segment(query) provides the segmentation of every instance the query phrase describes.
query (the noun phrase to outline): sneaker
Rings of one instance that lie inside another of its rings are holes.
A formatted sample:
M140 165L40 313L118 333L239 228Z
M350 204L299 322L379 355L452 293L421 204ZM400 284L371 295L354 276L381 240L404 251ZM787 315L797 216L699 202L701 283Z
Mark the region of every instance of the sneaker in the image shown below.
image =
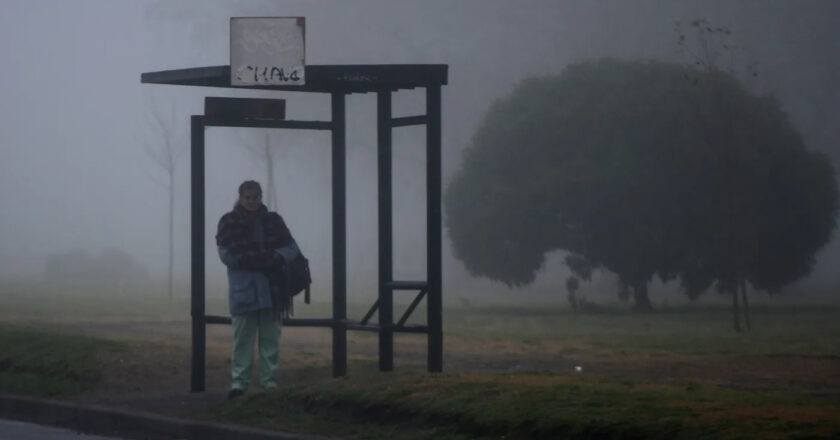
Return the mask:
M227 398L228 400L232 400L243 395L244 393L241 389L235 388L234 388L229 391Z

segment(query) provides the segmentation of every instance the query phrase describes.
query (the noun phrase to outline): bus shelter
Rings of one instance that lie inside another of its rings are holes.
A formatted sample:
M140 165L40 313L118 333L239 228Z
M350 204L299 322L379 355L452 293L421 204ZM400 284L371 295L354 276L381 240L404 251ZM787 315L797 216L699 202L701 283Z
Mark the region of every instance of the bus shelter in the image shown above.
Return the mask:
M431 372L442 372L443 335L442 330L442 270L441 177L441 87L447 84L447 65L306 65L305 69L306 85L269 85L231 86L230 66L213 66L143 73L140 83L207 87L257 89L292 92L329 94L331 101L331 120L286 120L284 100L205 97L205 115L191 115L191 312L192 328L191 391L200 392L205 390L206 344L206 325L231 323L230 317L206 315L205 307L205 127L250 127L288 129L326 130L331 131L332 216L332 316L315 319L287 318L282 324L287 326L332 328L332 359L334 376L345 376L347 371L347 331L375 331L379 337L379 370L393 371L393 333L426 333L428 338L427 370ZM347 318L346 185L346 95L354 93L373 93L377 99L378 216L378 298L360 321ZM392 133L396 127L426 125L426 179L427 271L425 280L395 280L393 276ZM392 116L392 96L394 92L424 87L426 98L425 114L397 117ZM399 320L394 317L393 294L402 290L416 295ZM426 325L408 325L407 321L416 308L425 298L427 309Z

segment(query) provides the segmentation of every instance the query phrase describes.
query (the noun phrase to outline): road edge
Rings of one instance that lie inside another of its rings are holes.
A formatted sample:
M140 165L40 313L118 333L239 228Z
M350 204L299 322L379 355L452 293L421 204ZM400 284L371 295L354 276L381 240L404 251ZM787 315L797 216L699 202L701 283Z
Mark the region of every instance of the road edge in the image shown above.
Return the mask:
M155 440L340 440L334 437L327 437L272 431L263 429L216 423L181 419L143 412L112 408L98 405L88 405L64 401L0 393L0 418L61 427L85 433L108 436L117 436L134 439Z

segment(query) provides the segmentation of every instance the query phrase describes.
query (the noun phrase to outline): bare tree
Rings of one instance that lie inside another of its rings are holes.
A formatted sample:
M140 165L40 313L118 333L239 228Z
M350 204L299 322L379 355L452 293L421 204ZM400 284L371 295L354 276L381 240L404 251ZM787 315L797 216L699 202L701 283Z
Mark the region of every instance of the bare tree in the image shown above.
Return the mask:
M262 145L257 146L248 141L245 137L240 137L241 141L246 148L251 152L258 162L265 165L266 169L266 174L265 195L264 199L266 205L269 210L276 210L278 206L275 181L275 165L278 154L278 149L271 146L271 138L269 133L265 131Z
M165 180L162 182L152 175L149 175L154 181L167 190L168 196L168 298L173 299L174 247L174 206L175 190L174 186L176 166L180 158L184 153L186 149L180 138L181 130L176 122L174 101L167 106L158 103L153 94L150 99L148 117L148 124L159 140L159 143L150 143L144 139L144 150L153 161L165 173Z
M674 23L674 30L677 35L677 52L686 55L689 62L708 73L718 102L722 123L715 137L722 140L731 138L732 122L737 116L734 112L734 104L723 91L722 78L717 72L725 72L742 83L746 89L758 92L758 62L752 57L752 52L736 43L731 30L724 26L715 26L705 19L694 19L686 30L679 21ZM729 233L730 253L735 256L734 271L739 281L727 284L726 290L732 295L733 323L735 331L741 332L740 312L743 312L746 328L751 329L746 283L742 278L746 258L737 243L739 233L734 226L730 226ZM736 224L738 207L743 202L738 199L739 189L732 171L728 171L731 189L727 196L728 207L727 212L731 224ZM734 169L732 152L734 148L723 141L721 151L730 163L729 170ZM695 38L695 44L687 43L687 36L693 34ZM697 84L698 78L687 78ZM742 299L739 304L739 290Z
M579 287L579 282L577 277L571 276L566 279L567 298L569 302L573 312L577 313L579 310L579 304L578 300L576 296L576 292Z
M732 31L728 27L722 26L714 26L705 19L696 19L691 21L686 28L680 20L674 23L673 29L677 37L677 48L676 53L687 57L688 62L708 72L723 71L740 80L745 86L756 88L756 79L758 75L758 62L754 59L751 51L735 42ZM695 41L692 45L687 38L693 34Z

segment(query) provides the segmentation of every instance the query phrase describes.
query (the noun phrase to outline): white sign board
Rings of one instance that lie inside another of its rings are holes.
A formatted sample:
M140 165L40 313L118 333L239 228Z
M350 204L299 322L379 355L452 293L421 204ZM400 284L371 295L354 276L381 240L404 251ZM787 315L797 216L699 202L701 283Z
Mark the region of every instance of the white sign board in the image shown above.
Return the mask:
M305 85L305 17L233 17L230 23L230 49L231 85L239 86L262 85Z

